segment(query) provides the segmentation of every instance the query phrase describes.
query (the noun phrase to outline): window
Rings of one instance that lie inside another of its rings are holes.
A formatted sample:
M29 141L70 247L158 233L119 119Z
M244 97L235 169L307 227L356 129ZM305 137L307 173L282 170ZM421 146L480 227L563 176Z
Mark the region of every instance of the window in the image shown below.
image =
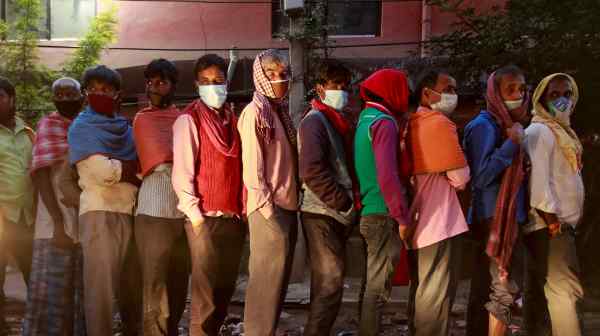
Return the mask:
M38 27L38 32L40 39L62 39L79 38L83 36L88 28L91 21L96 16L96 0L40 0L42 7L42 17ZM7 21L10 25L15 19L14 0L0 0L0 19Z
M349 0L327 0L327 24L332 27L328 33L331 36L376 36L380 35L381 18L381 1ZM280 1L275 1L272 6L272 29L273 35L278 35L289 28L289 19L285 14ZM308 7L311 1L306 2Z

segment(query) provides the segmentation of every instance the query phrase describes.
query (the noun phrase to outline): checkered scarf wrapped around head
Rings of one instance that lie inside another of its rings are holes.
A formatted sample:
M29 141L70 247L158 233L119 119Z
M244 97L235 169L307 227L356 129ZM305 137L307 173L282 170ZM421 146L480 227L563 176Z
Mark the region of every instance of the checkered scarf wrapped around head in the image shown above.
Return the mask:
M256 132L267 144L274 138L274 113L277 113L286 131L288 139L293 147L296 148L296 131L292 122L285 100L278 102L272 86L263 69L261 59L268 51L262 52L256 56L253 65L253 77L255 88L253 102L257 108ZM274 111L272 103L277 105Z

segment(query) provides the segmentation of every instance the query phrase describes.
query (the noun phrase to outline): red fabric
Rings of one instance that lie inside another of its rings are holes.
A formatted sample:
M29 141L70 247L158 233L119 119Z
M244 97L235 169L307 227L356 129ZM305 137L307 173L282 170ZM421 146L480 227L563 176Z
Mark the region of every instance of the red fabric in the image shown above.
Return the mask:
M238 157L240 154L241 143L239 137L230 138L232 134L237 134L237 119L231 110L228 104L223 105L223 111L221 112L228 127L223 127L223 120L217 117L216 111L210 108L199 99L186 106L184 113L192 115L198 121L197 125L200 125L199 131L204 132L216 149L226 156Z
M211 211L221 211L241 215L244 208L242 204L244 197L242 178L242 169L240 137L236 127L237 119L229 110L225 110L226 116L224 121L218 118L216 112L209 109L202 103L197 101L194 108L188 107L186 110L192 117L198 130L199 140L198 157L196 171L196 192L200 200L199 207L203 213Z
M32 173L41 168L48 167L65 159L68 153L68 147L67 137L68 129L72 121L62 116L57 112L53 112L40 120L34 142L33 149L33 154L31 171Z
M406 74L402 71L394 69L383 69L375 72L360 84L360 90L361 98L365 101L369 101L369 100L365 92L367 90L372 93L383 99L383 103L390 111L396 119L400 119L404 113L408 112L408 106L409 88Z
M394 286L405 286L409 285L410 279L407 250L404 248L402 248L399 262L396 267L395 274L394 274L392 282Z
M318 99L313 99L311 103L313 108L323 113L339 134L341 134L344 141L345 150L349 173L352 180L353 198L355 209L358 210L362 209L359 184L353 164L354 160L354 151L352 125L342 114L329 106L323 103Z
M517 204L516 203L517 194L524 178L524 149L520 146L511 164L504 173L497 199L495 214L492 220L489 237L486 248L486 252L490 257L494 258L499 266L500 279L506 279L508 275L508 271L512 254L518 235L519 228L516 219ZM495 84L495 73L488 78L486 99L488 112L495 118L504 132L522 117L527 105L527 98L522 108L509 112L500 94L500 90Z
M181 113L173 104L170 108L160 109L150 106L137 113L133 123L134 138L140 163L141 173L144 176L148 175L159 164L173 162L173 133L172 128L175 121Z

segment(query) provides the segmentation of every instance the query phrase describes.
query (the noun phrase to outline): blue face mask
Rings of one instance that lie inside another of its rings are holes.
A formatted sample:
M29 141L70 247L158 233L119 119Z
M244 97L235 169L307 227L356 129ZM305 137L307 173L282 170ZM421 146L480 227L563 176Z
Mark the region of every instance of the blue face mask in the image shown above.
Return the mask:
M550 112L554 114L556 116L557 113L563 113L571 109L572 101L569 99L565 97L560 97L550 102L550 106L549 107L551 111Z
M568 125L570 124L570 117L572 110L573 103L571 99L565 97L561 97L552 101L548 104L549 112L552 116L559 120Z

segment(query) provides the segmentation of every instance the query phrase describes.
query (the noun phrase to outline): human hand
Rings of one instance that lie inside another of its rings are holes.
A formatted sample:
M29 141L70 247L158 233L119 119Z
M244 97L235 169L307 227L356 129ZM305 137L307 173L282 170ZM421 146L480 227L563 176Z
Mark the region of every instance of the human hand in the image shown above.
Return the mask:
M525 135L523 127L520 123L516 122L518 123L514 123L511 127L507 129L507 135L509 139L510 139L517 144L521 144Z

